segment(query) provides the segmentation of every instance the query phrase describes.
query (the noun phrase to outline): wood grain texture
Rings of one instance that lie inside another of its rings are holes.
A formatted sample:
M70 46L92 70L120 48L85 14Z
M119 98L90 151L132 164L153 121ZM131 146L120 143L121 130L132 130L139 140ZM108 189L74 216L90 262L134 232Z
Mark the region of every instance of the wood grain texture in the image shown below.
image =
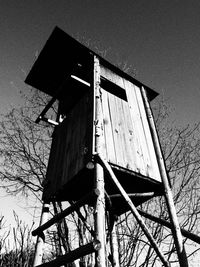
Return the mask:
M47 172L47 175L46 175L48 183L44 194L47 198L52 196L59 192L65 184L71 180L75 175L85 167L86 159L89 153L91 157L92 149L92 123L93 125L92 117L92 100L90 92L84 95L67 115L63 122L58 126L56 128L54 132L51 150Z
M148 152L147 166L147 170L149 174L150 177L153 177L159 181L161 181L158 163L157 160L154 146L152 136L151 134L149 125L146 112L145 109L144 104L141 93L140 89L139 88L135 90L137 100L140 113L141 117L141 121L142 125L145 135L146 144Z
M152 138L147 119L143 101L141 94L140 88L129 81L119 76L103 66L101 66L101 73L102 77L117 85L126 92L127 102L117 94L108 92L105 87L102 90L102 107L104 119L104 127L105 143L107 160L111 163L120 167L133 171L137 173L153 179L159 182L161 181L157 162L155 154L155 150L153 145Z
M100 112L103 117L103 131L102 133L103 137L102 152L105 159L123 173L129 171L131 179L135 176L145 177L152 179L156 182L161 182L159 170L148 122L140 88L124 78L119 76L111 70L101 65L100 68L100 102L101 100ZM55 129L50 156L47 172L47 184L44 194L49 198L60 192L65 185L84 169L87 163L92 160L92 155L95 151L95 126L97 122L94 117L95 109L94 88L89 88L87 92L80 98L67 114L65 120ZM79 179L86 179L84 177Z

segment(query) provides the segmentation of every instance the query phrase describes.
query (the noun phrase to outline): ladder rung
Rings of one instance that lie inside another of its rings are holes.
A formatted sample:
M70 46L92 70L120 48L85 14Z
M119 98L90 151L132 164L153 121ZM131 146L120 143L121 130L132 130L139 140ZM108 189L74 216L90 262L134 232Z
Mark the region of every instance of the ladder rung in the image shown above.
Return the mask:
M99 196L99 191L98 189L94 189L91 193L88 194L84 197L78 201L74 204L70 206L61 212L57 214L51 219L44 224L40 226L32 232L33 237L34 236L43 234L42 233L42 232L54 224L78 209L93 199Z
M37 267L58 267L63 265L64 264L72 262L78 259L94 252L98 251L101 247L100 241L96 240L94 240L94 241L76 249L72 251L65 255L57 257L56 259L50 262L46 263L36 266Z

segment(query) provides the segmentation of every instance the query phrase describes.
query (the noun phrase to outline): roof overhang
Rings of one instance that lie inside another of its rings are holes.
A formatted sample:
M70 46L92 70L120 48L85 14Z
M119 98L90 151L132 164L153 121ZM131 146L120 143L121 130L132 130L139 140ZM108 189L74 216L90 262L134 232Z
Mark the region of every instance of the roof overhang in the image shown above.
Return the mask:
M149 100L153 100L158 94L158 93L126 73L121 70L88 48L83 45L56 26L55 28L44 46L37 59L31 69L25 81L26 83L51 96L59 99L58 89L65 84L65 80L71 75L79 73L78 77L83 77L87 83L89 78L87 72L82 71L81 69L85 69L93 67L93 56L97 55L102 63L109 68L114 72L132 82L139 87L144 86L147 91L148 96ZM86 66L86 68L81 68L82 65ZM63 97L61 94L60 98Z

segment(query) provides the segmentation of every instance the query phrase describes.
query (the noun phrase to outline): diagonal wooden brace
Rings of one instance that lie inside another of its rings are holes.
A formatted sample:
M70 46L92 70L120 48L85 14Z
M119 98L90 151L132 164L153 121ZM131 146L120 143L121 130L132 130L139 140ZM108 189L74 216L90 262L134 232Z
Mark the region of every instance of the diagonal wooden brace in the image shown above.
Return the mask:
M171 222L165 220L154 216L143 211L139 209L137 209L140 214L144 217L155 222L160 224L170 229L172 228L172 226ZM198 244L200 244L200 238L199 236L192 233L182 228L180 228L181 230L182 235L187 238Z
M77 210L84 205L90 201L91 201L94 199L96 199L99 194L99 190L98 189L94 189L93 191L75 203L64 210L60 213L57 214L51 219L44 224L40 226L36 229L33 231L32 232L32 236L41 235L41 231L42 232L48 228L73 212Z
M109 175L110 178L119 191L122 197L124 198L133 214L135 218L139 224L150 243L156 252L161 261L165 267L169 267L170 266L157 244L152 235L149 231L143 220L141 216L137 210L135 206L132 202L130 198L121 185L115 175L112 169L106 160L105 160L98 154L97 153L94 157L97 162L102 165L102 166Z

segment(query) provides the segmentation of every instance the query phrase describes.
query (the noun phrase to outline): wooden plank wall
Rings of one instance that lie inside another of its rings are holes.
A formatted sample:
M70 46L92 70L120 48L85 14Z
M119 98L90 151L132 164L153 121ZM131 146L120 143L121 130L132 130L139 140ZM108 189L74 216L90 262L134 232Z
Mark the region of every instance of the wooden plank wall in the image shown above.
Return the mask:
M103 66L101 66L101 76L119 86L126 92L127 100L124 100L116 95L111 93L107 90L102 88L102 106L104 121L104 130L106 154L107 160L111 163L153 179L160 182L161 180L151 135L147 119L143 101L139 87L136 86L129 81L119 76Z
M45 190L43 198L48 198L52 197L56 193L82 169L85 167L86 162L87 158L92 152L92 139L93 109L91 90L86 94L84 95L74 107L67 115L63 122L58 126L56 128L53 135L52 145L50 155L47 171L46 180L47 178L47 187Z

